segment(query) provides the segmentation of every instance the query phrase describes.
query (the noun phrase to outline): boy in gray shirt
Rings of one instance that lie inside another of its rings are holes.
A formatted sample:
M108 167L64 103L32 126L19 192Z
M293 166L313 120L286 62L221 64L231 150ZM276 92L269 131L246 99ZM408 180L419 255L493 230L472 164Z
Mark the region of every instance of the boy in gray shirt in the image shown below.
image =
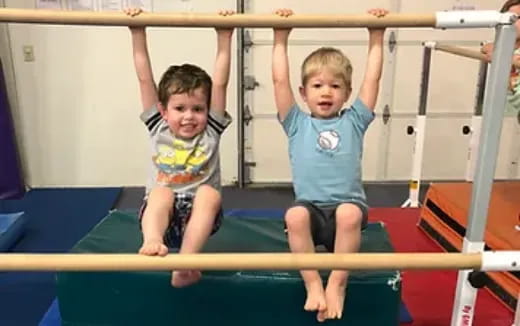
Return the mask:
M150 134L151 144L151 169L143 205L139 215L143 238L139 254L164 256L168 254L168 247L179 248L179 254L189 254L199 252L210 235L218 230L222 217L220 187L220 169L218 148L221 134L230 123L231 119L225 110L227 85L229 80L232 29L217 29L217 40L218 46L213 79L202 69L194 65L188 64L170 66L163 75L157 88L154 80L147 48L146 35L144 27L131 27L134 63L139 83L143 111L140 117L145 124ZM172 271L171 284L176 287L188 286L198 281L201 276L200 271ZM141 9L128 9L124 12L133 17L141 13ZM233 14L230 10L219 13L225 16Z

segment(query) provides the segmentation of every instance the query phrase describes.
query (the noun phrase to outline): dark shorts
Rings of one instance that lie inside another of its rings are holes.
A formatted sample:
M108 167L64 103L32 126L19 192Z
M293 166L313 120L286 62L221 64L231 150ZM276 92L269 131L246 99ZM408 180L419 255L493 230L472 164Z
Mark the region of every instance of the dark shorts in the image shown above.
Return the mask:
M173 213L169 217L169 224L164 235L164 244L170 248L180 248L185 230L191 216L194 196L192 194L184 193L175 193L174 196ZM223 216L222 209L220 209L215 217L213 228L211 233L212 235L218 231L222 223ZM139 224L141 225L142 217L147 205L146 199L140 208L139 217Z
M311 226L311 234L315 245L323 245L330 252L334 252L334 246L336 231L336 220L335 215L337 207L345 203L340 203L328 206L319 206L307 201L295 201L291 207L304 207L309 211ZM350 203L356 206L361 210L362 214L361 230L365 229L368 221L368 211L366 207L357 203Z

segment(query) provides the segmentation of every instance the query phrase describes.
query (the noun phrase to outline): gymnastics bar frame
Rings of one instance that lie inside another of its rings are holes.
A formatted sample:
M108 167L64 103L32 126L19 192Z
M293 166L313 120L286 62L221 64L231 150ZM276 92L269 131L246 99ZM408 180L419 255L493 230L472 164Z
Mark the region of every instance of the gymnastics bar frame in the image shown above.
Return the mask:
M426 116L429 86L432 52L433 49L479 60L481 60L477 85L477 93L471 122L471 126L463 126L462 131L463 135L470 134L470 141L469 141L465 179L470 183L473 179L475 168L476 156L479 144L478 139L480 135L480 128L482 117L482 107L487 76L488 63L482 54L456 47L441 45L436 42L430 41L424 43L419 102L415 125L407 127L407 135L414 135L414 144L412 156L412 165L411 178L409 184L409 195L401 207L411 207L416 208L420 206L419 196L421 184L422 170L426 125Z
M489 76L484 101L480 138L472 190L471 203L468 218L468 223L462 249L462 253L483 252L485 244L483 241L495 172L504 112L506 103L507 87L511 58L513 54L516 32L512 23L497 24L495 28L495 45L489 71ZM477 289L471 286L468 279L471 270L460 270L458 274L455 300L452 313L451 326L459 326L472 325L473 320Z
M487 79L489 65L489 61L484 54L472 50L449 45L441 44L437 42L428 42L428 45L436 50L443 52L474 59L479 60L480 62L479 72L477 82L477 89L472 119L471 120L471 126L464 125L462 129L463 135L470 135L468 150L465 181L469 182L473 181L476 165L476 161L479 145L480 130L482 119L482 109Z
M288 27L299 28L310 27L314 28L323 27L431 27L443 29L454 28L495 28L495 47L490 68L490 74L484 99L483 114L480 139L466 235L463 244L463 253L483 252L484 248L483 238L497 158L503 114L503 110L492 110L492 108L505 108L507 79L516 33L513 23L519 18L512 13L500 13L496 11L460 11L438 12L434 15L413 16L400 14L391 14L382 18L366 15L346 15L333 17L333 15L296 15L284 18L273 15L236 15L229 17L221 17L217 15L187 14L182 15L145 13L132 18L121 13L92 13L15 9L0 8L0 22L53 24L90 25L205 27ZM477 290L471 286L468 280L470 270L463 270L458 272L457 288L451 326L463 326L472 324Z

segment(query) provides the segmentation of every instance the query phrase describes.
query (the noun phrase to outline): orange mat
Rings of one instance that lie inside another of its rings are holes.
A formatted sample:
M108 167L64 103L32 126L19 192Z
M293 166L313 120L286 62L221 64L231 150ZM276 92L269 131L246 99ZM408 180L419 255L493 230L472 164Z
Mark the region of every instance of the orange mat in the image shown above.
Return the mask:
M431 184L422 207L420 226L427 234L449 251L460 251L462 247L462 240L465 234L471 199L472 183L440 183L438 184ZM520 181L515 182L495 182L493 185L484 239L486 246L486 250L520 250L520 232L514 228L519 224L520 206ZM496 296L512 310L516 309L516 304L520 288L520 273L502 272L489 272L488 275L492 281L488 287L492 292Z

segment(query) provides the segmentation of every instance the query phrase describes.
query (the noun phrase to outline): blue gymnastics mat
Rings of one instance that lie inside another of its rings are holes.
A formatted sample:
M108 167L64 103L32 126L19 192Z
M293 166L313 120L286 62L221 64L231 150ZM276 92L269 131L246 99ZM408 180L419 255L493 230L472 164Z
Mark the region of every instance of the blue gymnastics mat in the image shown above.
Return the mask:
M0 200L0 214L8 214L23 211L26 219L24 234L9 251L13 252L33 252L37 253L58 252L67 252L105 216L113 207L120 193L121 188L85 188L61 189L35 189L27 192L21 200ZM7 272L0 274L0 325L5 326L38 325L43 316L56 296L55 281L55 273L43 272Z
M267 218L278 219L282 219L285 211L278 209L229 209L224 212L224 215L228 218L237 218L246 217L250 219L255 218L263 219ZM61 318L57 299L55 299L50 306L47 312L38 326L61 326ZM405 304L401 301L400 305L399 318L401 323L411 323L413 320Z
M20 238L24 234L27 222L27 216L22 212L15 212L17 213L0 214L0 252L6 252L10 250Z

